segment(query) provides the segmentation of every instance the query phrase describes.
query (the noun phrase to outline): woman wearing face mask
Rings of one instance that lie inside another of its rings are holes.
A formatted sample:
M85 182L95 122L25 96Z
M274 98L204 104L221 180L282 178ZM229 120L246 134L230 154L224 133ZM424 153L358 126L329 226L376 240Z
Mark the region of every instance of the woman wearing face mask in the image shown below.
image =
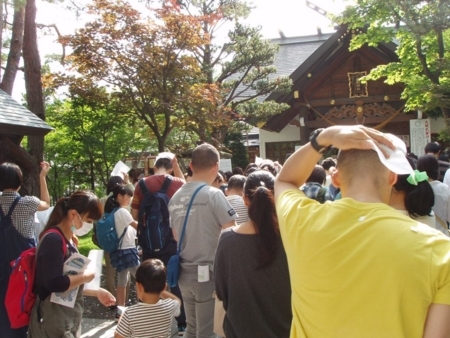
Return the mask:
M75 275L63 275L63 264L73 254L78 252L74 238L74 231L81 228L84 222L90 223L100 218L102 214L102 206L98 199L91 191L76 191L69 197L62 198L57 203L42 234L51 228L55 229L61 234L49 233L42 237L38 248L35 277L35 290L37 296L30 320L28 338L59 337L81 337L81 321L83 310L83 295L96 296L103 305L109 306L115 303L115 298L107 291L101 288L96 291L90 290L83 291L83 285L91 281L94 277L94 272L88 271ZM71 290L78 287L75 304L73 308L50 302L51 293ZM63 243L67 248L66 255L62 249Z

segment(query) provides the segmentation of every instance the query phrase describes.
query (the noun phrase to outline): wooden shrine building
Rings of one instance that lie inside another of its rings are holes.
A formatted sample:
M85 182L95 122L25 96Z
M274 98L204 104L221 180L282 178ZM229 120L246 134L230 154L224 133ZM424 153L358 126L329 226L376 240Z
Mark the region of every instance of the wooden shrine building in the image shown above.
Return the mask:
M260 151L261 157L284 162L286 154L294 151L296 146L307 143L310 134L314 129L336 125L352 125L359 124L376 128L384 132L390 132L403 138L408 147L409 139L409 120L417 118L414 112L405 114L403 110L404 102L400 97L403 90L403 85L387 85L381 80L362 83L359 79L378 65L386 64L397 60L395 43L383 43L375 47L365 46L358 50L349 52L349 44L352 34L359 33L342 27L333 34L321 34L305 37L275 39L273 42L281 46L275 62L279 75L290 76L293 82L292 91L286 94L272 94L265 99L287 103L291 108L260 125Z

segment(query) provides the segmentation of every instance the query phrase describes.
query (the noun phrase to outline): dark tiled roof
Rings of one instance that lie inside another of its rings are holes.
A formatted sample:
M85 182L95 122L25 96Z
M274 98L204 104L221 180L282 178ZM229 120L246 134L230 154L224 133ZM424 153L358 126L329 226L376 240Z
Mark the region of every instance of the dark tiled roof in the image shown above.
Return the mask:
M273 39L271 43L278 44L280 48L275 60L275 65L277 68L277 76L289 76L316 50L327 40L331 37L332 34L323 34L321 35L277 39Z
M15 135L44 135L54 129L30 111L16 101L2 90L0 90L0 134Z
M315 51L333 34L322 34L320 35L298 37L290 37L286 38L272 39L271 42L279 45L279 50L275 58L274 65L276 66L277 70L276 74L271 74L268 78L273 79L282 76L289 76ZM236 99L245 98L254 94L255 90L249 89L245 90L245 86L241 84L236 91L236 93L243 91ZM265 100L269 95L258 97L258 101L261 102ZM239 78L240 74L235 75L237 76L233 76L228 80L235 80Z

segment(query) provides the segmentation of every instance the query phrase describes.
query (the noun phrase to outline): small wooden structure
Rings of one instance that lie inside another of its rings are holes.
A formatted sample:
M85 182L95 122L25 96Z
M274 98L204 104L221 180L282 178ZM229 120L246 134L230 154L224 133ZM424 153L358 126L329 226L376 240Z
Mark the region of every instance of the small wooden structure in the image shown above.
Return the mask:
M12 162L18 165L24 172L24 182L23 187L25 191L22 193L30 193L30 188L27 183L30 175L37 176L38 163L34 163L32 159L29 155L20 145L22 138L29 135L44 136L54 129L30 111L16 101L4 91L0 90L0 163L8 162Z
M6 135L14 137L16 136L35 135L45 135L53 129L46 123L7 94L4 91L0 90L0 135Z

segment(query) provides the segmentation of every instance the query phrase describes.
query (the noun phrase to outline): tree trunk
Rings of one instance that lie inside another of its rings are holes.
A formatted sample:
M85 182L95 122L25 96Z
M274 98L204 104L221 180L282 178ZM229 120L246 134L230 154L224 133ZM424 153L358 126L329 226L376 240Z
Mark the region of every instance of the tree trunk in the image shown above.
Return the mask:
M94 165L94 158L91 157L90 160L90 169L91 189L94 193L95 191L95 182Z
M15 80L19 65L23 43L24 26L24 22L25 6L18 4L18 1L16 0L15 3L14 17L12 27L12 34L9 52L6 66L5 70L0 87L4 91L10 95L12 95L12 92Z
M3 28L4 24L3 23L3 0L0 0L0 46L3 46ZM2 67L1 69L2 63L2 59L0 56L0 82L1 84L2 77L1 73L2 71Z
M35 18L36 20L36 7L35 0L27 0L26 4L25 15L24 40L23 45L23 54L25 74L25 81L28 109L44 121L45 119L45 113L43 95L41 76L41 65L37 42L37 36ZM28 150L34 161L37 167L39 163L43 160L44 136L29 136L28 141ZM38 174L29 179L32 186L31 194L35 195L39 195L39 185Z
M157 137L158 145L158 151L160 152L164 152L165 150L165 144L166 138L163 136L159 136L161 137Z

